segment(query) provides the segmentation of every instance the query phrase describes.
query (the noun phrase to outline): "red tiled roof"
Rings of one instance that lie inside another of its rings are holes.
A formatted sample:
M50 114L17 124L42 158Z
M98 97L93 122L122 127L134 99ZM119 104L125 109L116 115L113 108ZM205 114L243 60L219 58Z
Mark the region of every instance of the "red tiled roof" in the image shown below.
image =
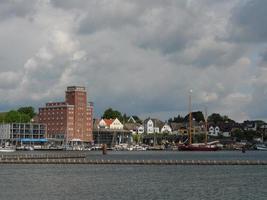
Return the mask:
M108 127L113 123L114 119L103 119Z

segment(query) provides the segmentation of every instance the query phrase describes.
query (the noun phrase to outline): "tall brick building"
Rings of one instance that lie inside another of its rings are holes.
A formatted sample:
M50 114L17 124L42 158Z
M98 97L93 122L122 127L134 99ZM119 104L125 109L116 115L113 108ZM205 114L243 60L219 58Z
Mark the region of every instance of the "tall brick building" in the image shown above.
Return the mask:
M68 86L65 95L65 102L56 102L46 103L46 107L39 108L38 120L39 122L47 124L47 134L48 138L52 138L65 139L68 141L77 141L92 142L93 138L92 134L93 124L93 104L91 103L87 104L87 96L85 87L75 86Z

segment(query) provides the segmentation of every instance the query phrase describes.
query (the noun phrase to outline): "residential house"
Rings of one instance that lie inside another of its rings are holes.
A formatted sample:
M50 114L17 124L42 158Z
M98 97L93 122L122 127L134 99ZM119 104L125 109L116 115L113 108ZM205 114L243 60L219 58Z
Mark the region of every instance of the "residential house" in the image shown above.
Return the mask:
M172 131L171 126L170 128L170 124L169 126L166 122L163 127L161 129L161 133L171 133Z
M142 125L138 123L130 123L128 122L124 124L124 129L127 130L131 131L133 134L137 134L138 133L139 135L138 129L139 131L139 127Z
M208 134L211 136L217 136L215 137L219 136L220 130L221 129L217 126L212 126L212 124L209 128Z
M149 118L145 120L144 123L144 132L148 134L159 133L164 124L163 122L157 119L156 119Z
M144 126L142 125L141 124L138 128L137 133L140 134L144 134Z
M123 129L123 125L117 118L115 119L114 119L112 123L110 125L110 129Z
M123 125L117 118L115 119L101 119L98 124L98 128L111 129L123 129Z
M137 123L135 119L131 116L130 118L129 116L129 120L128 118L127 123Z
M242 125L244 130L247 131L257 131L257 124L258 126L257 121L250 121L246 120L248 121L244 121Z
M183 127L185 127L183 123L172 122L171 121L170 126L172 130L172 133L175 134L179 134L180 133L180 129Z

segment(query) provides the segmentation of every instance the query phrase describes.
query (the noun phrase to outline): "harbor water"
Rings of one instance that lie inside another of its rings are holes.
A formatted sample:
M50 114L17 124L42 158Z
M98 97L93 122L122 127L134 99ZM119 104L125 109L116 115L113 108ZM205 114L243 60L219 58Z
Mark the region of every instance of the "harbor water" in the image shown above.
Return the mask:
M194 200L201 199L205 200L214 199L252 199L263 200L267 199L267 166L222 166L218 165L214 166L179 166L124 165L56 165L50 164L46 165L32 164L23 165L21 164L2 164L0 167L0 199L18 200L49 199L93 200L135 199L183 199ZM253 151L248 151L244 154L240 152L236 151L202 152L171 152L162 151L156 152L152 151L136 152L110 152L106 155L102 155L100 151L86 152L87 159L142 160L182 160L267 160L267 152ZM30 153L36 153L40 154L40 152L35 151ZM16 152L21 154L26 152Z

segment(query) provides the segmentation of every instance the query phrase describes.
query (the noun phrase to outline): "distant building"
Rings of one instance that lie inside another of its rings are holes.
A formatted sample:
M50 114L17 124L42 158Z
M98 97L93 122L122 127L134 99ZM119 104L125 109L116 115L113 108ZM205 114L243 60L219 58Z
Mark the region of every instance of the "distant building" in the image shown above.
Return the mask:
M123 129L123 125L117 118L115 119L114 119L112 123L110 125L110 129Z
M182 123L172 122L171 121L170 126L172 130L172 133L175 134L184 134L184 131L181 131L182 128L186 128L184 124Z
M258 125L257 121L250 121L246 120L248 121L244 121L242 125L244 130L247 131L257 131Z
M100 128L108 129L109 128L111 123L112 123L113 120L111 119L100 119L102 120L96 122L98 123L97 127Z
M115 119L101 119L98 123L98 128L111 129L123 129L123 125L117 118Z
M142 125L141 124L138 128L137 133L140 134L144 134L144 126Z
M149 118L145 120L144 123L144 132L148 134L157 133L159 133L161 128L163 127L164 123L161 121L157 119L153 119Z
M46 136L47 132L47 128L46 124L40 123L11 123L7 124L0 124L0 140L5 141L9 141L15 144L22 143L42 143L47 141Z
M152 120L153 119L148 119L145 124L144 129L147 134L155 133L154 132L154 124Z
M127 130L131 131L133 134L138 134L138 130L141 125L138 123L132 123L128 122L124 124L124 129Z
M93 124L93 103L87 103L87 96L85 87L75 86L71 86L66 89L65 95L65 102L54 102L46 103L46 106L39 108L38 121L39 122L47 124L47 134L48 138L52 138L65 139L69 141L79 141L92 142L93 138L92 134Z
M220 132L220 128L218 126L212 127L214 126L210 126L209 129L209 135L212 136L217 136L215 137L219 136Z
M170 128L170 124L169 126L166 122L163 127L161 129L161 133L171 133L172 131L171 126Z
M135 119L134 119L132 115L127 121L127 123L137 123Z

